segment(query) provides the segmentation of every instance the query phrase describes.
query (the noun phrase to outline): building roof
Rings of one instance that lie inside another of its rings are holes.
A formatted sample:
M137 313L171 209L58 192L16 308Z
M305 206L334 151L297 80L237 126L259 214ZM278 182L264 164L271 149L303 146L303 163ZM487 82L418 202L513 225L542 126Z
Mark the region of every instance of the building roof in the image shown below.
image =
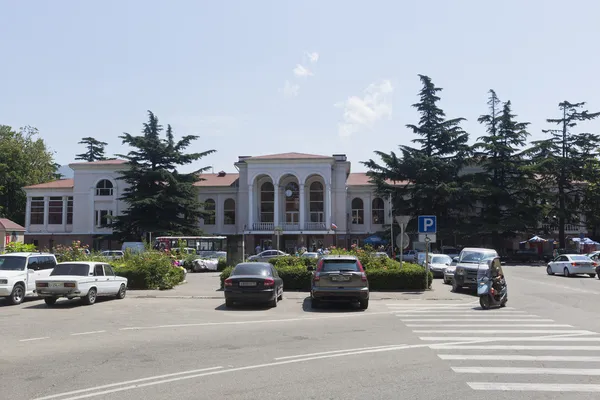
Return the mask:
M121 165L126 163L127 161L126 160L116 159L109 159L111 160L106 160L90 162L78 162L69 164L69 166L73 166L94 165Z
M374 185L370 182L370 178L366 172L357 172L353 173L350 173L347 180L347 186L355 186ZM388 180L388 184L393 184L400 185L406 182L393 182Z
M68 189L74 187L74 179L63 179L59 180L23 187L25 189Z
M291 160L312 159L331 159L334 157L328 156L302 153L292 152L287 153L273 154L270 155L254 156L245 160Z
M26 229L18 224L8 219L4 218L0 218L0 229L2 229L6 231L20 231L24 232Z
M194 186L201 187L228 187L233 185L239 178L239 173L230 173L220 172L216 174L213 173L209 174L201 174L201 178L204 180L195 183Z

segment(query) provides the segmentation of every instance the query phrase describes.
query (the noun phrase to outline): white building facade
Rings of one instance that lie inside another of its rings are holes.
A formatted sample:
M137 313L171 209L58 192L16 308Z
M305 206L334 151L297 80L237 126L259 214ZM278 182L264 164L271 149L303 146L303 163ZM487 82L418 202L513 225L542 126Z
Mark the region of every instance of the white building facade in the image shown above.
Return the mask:
M208 235L223 235L240 241L244 237L246 253L252 253L256 246L277 248L277 238L281 250L292 251L300 247L316 247L336 245L346 247L384 229L391 221L390 205L386 199L377 196L365 173L351 173L351 164L344 155L327 156L296 153L286 153L251 157L240 157L235 164L236 173L202 174L203 180L197 183L199 200L205 204L207 210L215 211L213 217L199 221L199 227ZM127 205L119 200L127 185L118 176L126 166L123 160L109 160L97 162L69 164L75 173L73 179L65 179L27 187L26 242L35 244L41 248L51 248L59 244L70 245L74 239L98 249L118 248L119 244L110 239L111 230L108 226L111 217L120 215Z

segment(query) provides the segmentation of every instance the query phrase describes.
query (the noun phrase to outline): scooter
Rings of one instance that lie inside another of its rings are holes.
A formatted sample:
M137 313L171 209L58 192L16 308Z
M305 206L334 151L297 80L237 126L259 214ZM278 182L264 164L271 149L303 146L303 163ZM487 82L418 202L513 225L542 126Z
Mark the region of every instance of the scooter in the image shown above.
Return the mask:
M495 307L505 307L508 300L507 297L507 286L505 282L500 292L493 287L493 280L491 276L491 272L489 268L480 268L478 271L478 282L477 291L480 301L480 306L485 310Z

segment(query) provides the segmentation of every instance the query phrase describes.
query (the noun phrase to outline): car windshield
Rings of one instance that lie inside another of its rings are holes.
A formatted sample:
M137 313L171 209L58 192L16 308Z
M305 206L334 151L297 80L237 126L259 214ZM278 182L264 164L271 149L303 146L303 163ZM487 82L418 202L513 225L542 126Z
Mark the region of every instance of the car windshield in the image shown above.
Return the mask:
M575 255L570 258L574 261L589 261L589 257L584 255Z
M348 271L359 272L360 270L357 261L353 260L341 260L329 259L324 261L321 270L322 272L339 271Z
M451 263L452 261L452 259L448 256L436 256L431 259L431 263L436 264L444 264Z
M90 269L89 265L85 264L59 264L52 270L51 276L64 276L68 275L81 276L88 276Z
M459 263L479 263L485 259L492 258L496 256L495 252L468 251L467 251L462 251L460 258Z
M231 275L245 275L266 276L272 276L271 268L267 266L257 265L245 264L237 265L233 270Z
M0 256L0 270L9 271L17 271L24 270L26 265L27 258L19 256Z

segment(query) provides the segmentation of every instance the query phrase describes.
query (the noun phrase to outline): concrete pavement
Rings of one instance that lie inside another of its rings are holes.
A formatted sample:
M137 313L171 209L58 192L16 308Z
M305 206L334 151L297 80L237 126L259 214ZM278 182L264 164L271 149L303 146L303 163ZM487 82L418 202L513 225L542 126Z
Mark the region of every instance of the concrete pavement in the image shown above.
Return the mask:
M476 296L450 293L450 288L436 281L435 291L453 300L375 300L365 312L349 307L312 310L304 298L293 298L287 293L276 309L249 307L226 310L221 299L127 298L123 300L104 300L89 308L70 301L49 309L40 301L30 301L18 307L0 307L1 335L0 366L2 398L74 400L87 398L112 399L251 399L273 397L292 399L399 399L478 399L490 395L497 399L597 399L600 391L596 382L600 367L600 326L595 299L600 292L599 279L547 276L543 267L505 267L509 288L508 308L479 311Z

